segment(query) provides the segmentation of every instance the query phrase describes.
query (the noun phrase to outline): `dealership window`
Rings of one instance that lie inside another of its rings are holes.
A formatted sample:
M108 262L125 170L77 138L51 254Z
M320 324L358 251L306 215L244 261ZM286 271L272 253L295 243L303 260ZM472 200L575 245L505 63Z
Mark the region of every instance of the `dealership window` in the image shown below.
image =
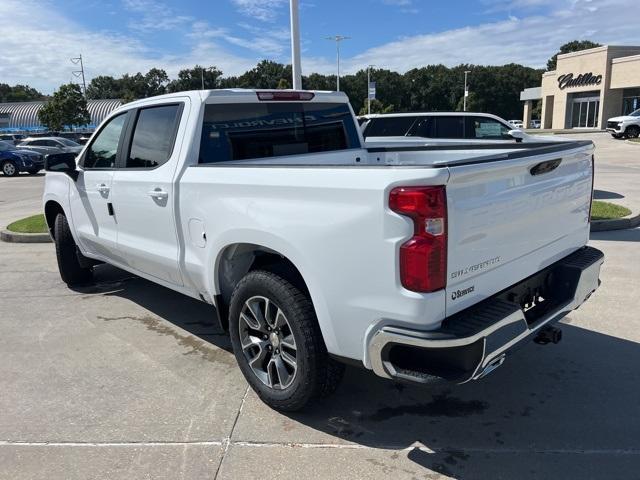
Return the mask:
M622 114L627 115L636 110L640 109L640 88L636 88L634 89L625 89L623 92L623 109Z

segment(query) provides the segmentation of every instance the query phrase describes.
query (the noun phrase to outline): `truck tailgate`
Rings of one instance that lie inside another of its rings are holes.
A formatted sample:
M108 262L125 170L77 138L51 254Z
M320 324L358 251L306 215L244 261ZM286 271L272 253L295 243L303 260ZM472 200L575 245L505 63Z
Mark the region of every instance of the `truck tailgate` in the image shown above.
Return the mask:
M451 315L516 283L569 254L586 244L589 232L589 210L591 199L593 146L540 155L534 153L498 160L449 165L450 179L447 185L448 231L447 296L446 315Z

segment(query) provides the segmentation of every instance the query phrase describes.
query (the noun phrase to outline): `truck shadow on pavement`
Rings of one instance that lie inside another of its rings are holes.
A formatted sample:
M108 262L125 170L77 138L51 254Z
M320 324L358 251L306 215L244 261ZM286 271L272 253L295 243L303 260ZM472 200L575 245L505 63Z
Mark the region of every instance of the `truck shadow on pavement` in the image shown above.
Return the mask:
M632 241L635 242L640 241L640 227L635 228L619 230L607 231L595 232L591 232L590 237L591 240L611 241L624 241L628 242Z
M417 386L384 380L363 369L348 367L342 384L334 395L317 401L304 412L284 415L270 411L263 405L243 410L242 416L258 415L261 422L267 422L273 437L266 440L294 445L308 443L355 444L384 450L385 454L367 460L385 476L394 475L401 479L416 468L415 477L434 478L432 472L456 479L533 478L593 479L632 478L640 468L640 405L639 384L640 346L636 343L571 325L571 317L567 317L562 325L564 336L560 345L541 346L530 343L509 357L503 366L481 381L463 385ZM229 365L235 368L228 337L217 328L213 307L107 266L100 266L96 289L131 300L164 320L229 353ZM366 460L368 450L363 450L362 457Z

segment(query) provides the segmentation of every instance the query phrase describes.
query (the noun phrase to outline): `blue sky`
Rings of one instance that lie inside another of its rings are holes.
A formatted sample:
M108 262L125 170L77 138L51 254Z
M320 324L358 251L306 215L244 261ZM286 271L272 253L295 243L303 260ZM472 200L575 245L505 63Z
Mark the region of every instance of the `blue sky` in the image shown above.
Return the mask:
M241 73L263 58L286 62L290 59L288 0L0 0L0 16L3 20L3 45L0 51L0 82L29 84L49 93L61 83L73 80L72 67L68 59L81 53L85 59L88 79L101 74L119 75L161 67L174 76L178 70L195 64L216 65L229 75ZM502 64L513 62L539 67L567 40L588 38L601 43L640 45L640 32L636 23L628 19L629 10L637 10L637 0L452 0L442 1L408 0L300 0L303 59L303 72L335 73L335 44L324 37L339 34L351 36L342 44L343 72L354 72L371 64L400 71L432 63L454 65L459 63Z

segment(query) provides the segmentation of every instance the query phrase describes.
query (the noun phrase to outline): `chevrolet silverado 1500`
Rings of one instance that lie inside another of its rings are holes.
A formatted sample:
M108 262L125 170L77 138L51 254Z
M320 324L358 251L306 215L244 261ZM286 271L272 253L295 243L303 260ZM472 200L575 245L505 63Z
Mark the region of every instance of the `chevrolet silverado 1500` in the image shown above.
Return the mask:
M581 141L438 146L366 148L346 95L333 92L221 90L176 93L125 104L104 121L78 156L63 154L48 157L43 209L55 244L61 278L70 285L90 282L96 265L105 262L215 306L219 323L229 331L238 365L254 390L272 407L284 410L302 409L310 399L336 389L346 362L356 363L386 378L423 383L446 381L462 383L480 378L502 364L511 350L531 338L556 342L560 337L551 325L583 303L598 286L603 253L587 246L593 181L593 144Z

